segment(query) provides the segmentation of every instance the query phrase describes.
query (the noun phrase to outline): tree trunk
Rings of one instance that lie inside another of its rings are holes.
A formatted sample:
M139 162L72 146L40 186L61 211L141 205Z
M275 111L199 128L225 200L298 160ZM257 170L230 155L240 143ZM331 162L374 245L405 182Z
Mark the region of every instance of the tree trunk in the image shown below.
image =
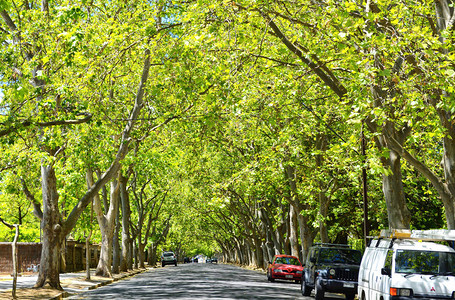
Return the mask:
M290 198L290 202L292 206L296 213L299 226L302 254L298 256L302 259L303 264L305 260L309 249L312 245L314 237L313 229L310 221L309 217L300 213L308 208L309 210L308 204L301 204L297 189L295 170L295 168L287 164L285 174L289 184L291 192Z
M445 212L448 229L455 229L455 142L452 137L445 136L443 142L444 140L444 152L443 161L444 173L447 184L448 189L451 193L440 193L442 201L444 205Z
M410 214L408 209L407 209L405 196L403 191L401 167L401 157L394 151L390 150L389 158L382 158L381 160L385 168L391 171L391 175L389 172L383 175L383 191L386 202L388 214L388 224L391 229L410 229Z
M113 237L115 226L116 212L118 211L119 197L119 184L117 180L113 180L111 183L111 201L108 212L106 216L102 214L102 210L97 211L97 215L100 226L100 229L102 237L100 257L96 271L95 275L107 277L112 277L112 263L113 251L112 253L113 245ZM100 208L100 204L101 205L99 197L95 197L95 202L99 201L98 202Z
M108 229L109 228L104 228L105 226L104 225L101 231L102 238L101 245L100 257L98 263L95 274L98 276L108 277L112 277L111 267L112 261L112 235L109 234Z
M138 256L137 258L138 252L138 248L136 239L133 238L132 240L133 248L132 254L133 254L132 256L134 260L133 267L135 269L139 268L138 267Z
M149 259L148 261L150 266L154 267L155 265L156 267L157 259L157 246L156 244L152 242L149 251Z
M86 263L86 280L90 280L91 279L90 266L91 258L90 244L90 240L92 232L90 229L90 232L88 236L86 237L86 241L85 245L86 249L85 257Z
M290 224L289 222L290 230L290 237L291 255L298 257L300 256L299 253L298 229L298 223L297 218L296 211L293 205L290 204L290 210L289 208L290 217L289 215Z
M52 165L46 166L42 165L41 168L43 207L43 219L41 225L43 231L42 242L42 247L39 272L37 281L33 287L43 287L46 285L59 290L63 290L60 284L59 278L60 262L60 251L63 240L62 232L61 217L58 204L57 180L55 175L55 171Z
M120 271L124 272L128 270L133 268L131 263L132 259L132 255L130 241L130 216L129 203L129 199L128 195L126 191L126 183L127 179L121 175L120 179L121 197L122 219L122 242L121 255L122 257L120 267Z
M145 268L145 244L139 243L138 248L139 268Z
M308 216L305 216L299 213L298 216L299 225L300 229L300 238L302 242L301 248L302 250L301 260L302 264L304 264L306 260L309 250L313 243L314 237L314 232L312 229Z
M256 265L258 268L265 269L264 264L264 258L262 248L262 243L260 238L255 238L254 242L256 258Z
M19 226L17 223L15 226L14 224L15 230L15 236L12 245L12 254L13 274L13 281L12 296L15 300L16 298L17 277L18 275L18 262L17 243L19 235Z
M119 234L120 228L119 211L119 207L117 207L115 231L114 230L113 243L113 264L112 271L115 275L116 274L120 273L120 263L121 255L120 251Z
M285 243L284 233L285 229L285 224L281 224L281 226L277 226L277 227L273 234L275 235L274 244L277 253L274 254L282 254Z

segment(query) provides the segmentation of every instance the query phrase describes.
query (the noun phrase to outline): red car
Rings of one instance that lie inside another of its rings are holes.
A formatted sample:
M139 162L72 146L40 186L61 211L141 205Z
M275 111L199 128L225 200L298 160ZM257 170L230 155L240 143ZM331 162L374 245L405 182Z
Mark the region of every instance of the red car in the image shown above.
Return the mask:
M299 283L302 277L303 269L302 265L297 257L288 255L275 255L271 263L270 261L267 272L267 276L268 280L272 282L276 279L291 280L295 280L295 282Z

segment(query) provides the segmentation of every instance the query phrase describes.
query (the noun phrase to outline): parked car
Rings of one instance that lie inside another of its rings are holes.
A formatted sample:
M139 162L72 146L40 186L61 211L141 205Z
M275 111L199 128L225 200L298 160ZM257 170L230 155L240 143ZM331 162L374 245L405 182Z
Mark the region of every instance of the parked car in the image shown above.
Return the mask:
M315 297L317 300L324 299L324 292L342 293L346 295L346 299L353 300L357 291L358 283L359 266L363 255L360 251L352 249L347 245L329 244L319 244L310 248L301 282L301 287L302 295L309 296L312 290L315 289Z
M177 266L177 259L174 253L175 252L169 251L164 251L161 256L161 263L163 268L166 265L173 265Z
M275 255L272 260L269 264L267 271L267 276L268 280L272 282L276 279L289 280L295 280L295 282L300 282L302 277L303 268L301 262L297 257L289 255Z
M359 300L382 299L455 299L455 250L449 246L428 241L423 242L419 238L431 240L434 233L438 233L438 229L433 231L420 231L424 233L412 239L410 234L408 238L384 238L374 239L366 250L360 266L358 292ZM441 235L435 237L434 241L439 240L450 240L450 235L455 241L455 231L441 230Z
M184 257L184 263L190 263L190 258L188 257Z
M214 258L211 258L211 262L214 263L218 263L218 261L216 257L212 257Z

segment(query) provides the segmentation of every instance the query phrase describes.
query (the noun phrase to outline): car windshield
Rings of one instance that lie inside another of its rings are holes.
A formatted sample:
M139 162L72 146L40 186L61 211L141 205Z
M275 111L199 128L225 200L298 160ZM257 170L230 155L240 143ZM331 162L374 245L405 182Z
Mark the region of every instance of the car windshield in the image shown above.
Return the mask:
M291 257L277 257L275 263L276 264L281 264L296 265L300 265L300 263L298 259Z
M361 260L362 256L360 251L350 249L325 248L320 250L319 257L319 263L330 263L349 264L360 265Z
M173 256L173 253L171 252L167 252L163 253L163 256Z
M455 253L449 252L426 251L408 250L397 250L395 263L395 272L399 273L414 274L431 274L435 275L440 274L451 274L455 273Z

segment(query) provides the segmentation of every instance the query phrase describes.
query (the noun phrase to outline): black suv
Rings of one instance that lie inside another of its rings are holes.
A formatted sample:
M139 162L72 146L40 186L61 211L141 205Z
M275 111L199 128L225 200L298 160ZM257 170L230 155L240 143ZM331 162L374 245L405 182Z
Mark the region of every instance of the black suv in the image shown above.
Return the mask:
M358 281L359 266L361 262L362 255L360 251L352 249L347 245L329 244L317 244L310 248L310 249L304 269L301 282L302 295L309 296L312 290L315 289L315 297L317 300L324 299L324 292L344 293L347 300L353 300L357 291Z

